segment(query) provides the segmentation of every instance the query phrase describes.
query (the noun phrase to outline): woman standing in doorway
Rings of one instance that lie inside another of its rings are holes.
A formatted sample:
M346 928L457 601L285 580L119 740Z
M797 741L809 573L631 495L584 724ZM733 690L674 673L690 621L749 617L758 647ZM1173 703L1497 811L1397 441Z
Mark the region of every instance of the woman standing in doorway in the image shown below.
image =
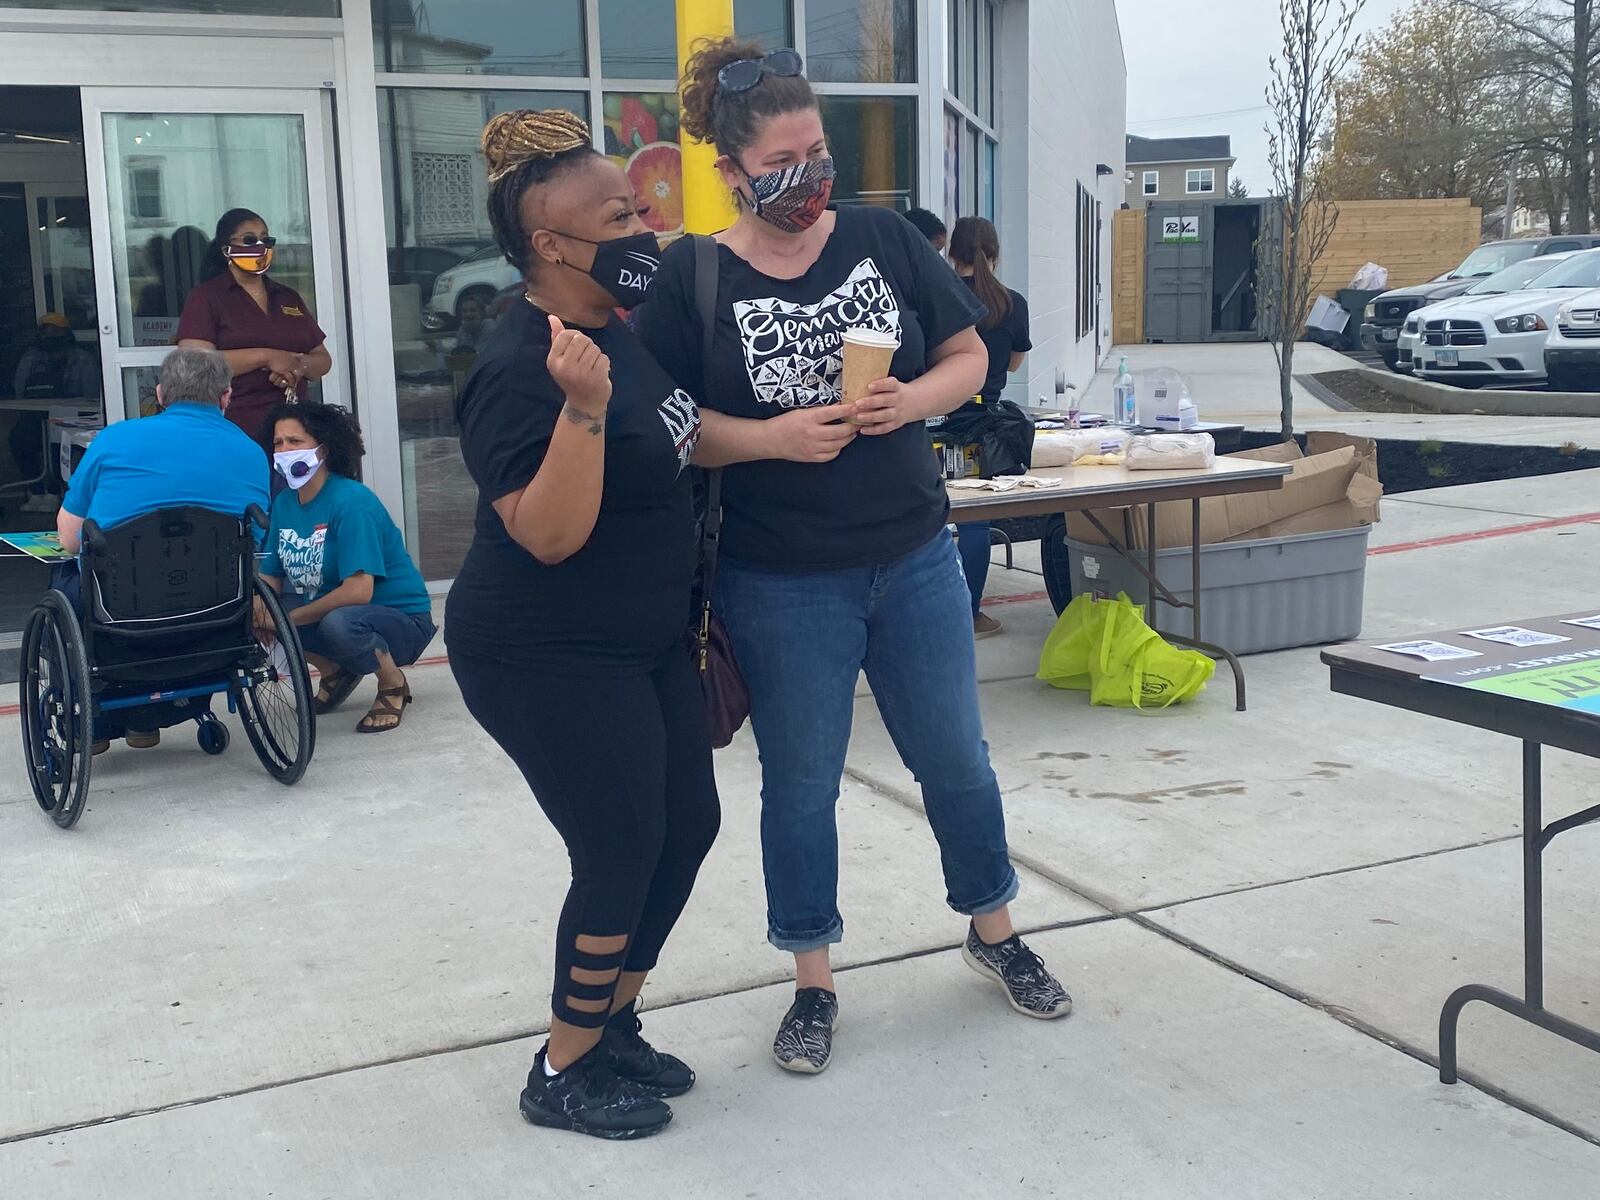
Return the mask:
M684 642L697 551L687 467L701 427L696 404L670 380L614 311L640 302L659 267L659 245L637 213L634 189L623 171L592 148L588 127L571 113L515 111L496 115L482 135L491 185L489 212L499 246L526 283L481 351L457 404L463 457L479 491L474 541L449 595L445 630L451 665L469 712L517 765L570 853L573 879L557 926L551 1030L528 1075L519 1106L529 1122L609 1138L636 1138L658 1132L673 1115L662 1099L688 1091L695 1073L643 1040L634 1002L682 910L718 829L719 811L703 704Z
M222 350L234 374L232 402L226 415L264 446L268 435L267 416L273 406L289 398L307 399L306 380L324 377L333 366L324 335L299 292L268 278L276 243L261 216L240 207L221 216L207 254L201 280L185 301L177 333L179 347Z
M998 235L991 221L980 217L958 218L950 237L949 255L952 265L986 310L977 327L988 357L988 368L978 399L981 405L999 401L1008 374L1019 370L1031 345L1027 304L1020 294L1004 286L995 274L1000 252ZM990 563L990 530L988 522L973 522L958 527L958 547L971 600L975 638L986 638L1002 632L1001 621L980 610Z
M815 1074L828 1066L837 1009L828 948L844 935L837 904L838 842L835 815L859 676L863 669L901 757L921 783L926 810L940 847L950 907L971 917L965 943L966 962L1002 988L1013 1008L1033 1017L1059 1017L1069 1009L1068 995L1015 933L1007 910L1019 883L1008 856L1000 794L982 735L967 592L947 527L948 501L924 420L950 412L979 391L988 359L975 326L984 310L915 228L893 212L867 206L828 207L835 172L817 105L797 53L729 39L700 46L684 77L684 129L716 144L723 179L739 201L738 222L718 237L716 321L710 361L701 361L702 333L694 299L695 251L688 238L669 248L649 302L637 313L640 337L681 386L701 397L706 410L698 462L726 468L718 604L751 693L753 726L762 762L762 834L770 942L795 955L797 992L773 1042L775 1059L784 1069ZM840 404L841 337L848 326L868 326L898 338L890 372L856 405Z

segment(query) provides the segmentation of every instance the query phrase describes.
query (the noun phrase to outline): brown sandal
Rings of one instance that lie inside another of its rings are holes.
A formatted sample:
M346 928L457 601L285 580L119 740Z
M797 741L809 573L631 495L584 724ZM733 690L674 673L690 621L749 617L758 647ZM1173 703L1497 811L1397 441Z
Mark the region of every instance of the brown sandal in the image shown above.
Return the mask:
M403 682L400 686L386 689L379 688L372 706L356 727L356 732L367 734L387 732L398 728L403 720L404 708L413 701L408 682ZM396 718L393 724L377 725L370 723L377 719L381 719L391 715ZM400 700L398 704L392 703L396 699Z
M354 672L335 669L321 676L314 706L318 716L336 709L356 688L364 677Z

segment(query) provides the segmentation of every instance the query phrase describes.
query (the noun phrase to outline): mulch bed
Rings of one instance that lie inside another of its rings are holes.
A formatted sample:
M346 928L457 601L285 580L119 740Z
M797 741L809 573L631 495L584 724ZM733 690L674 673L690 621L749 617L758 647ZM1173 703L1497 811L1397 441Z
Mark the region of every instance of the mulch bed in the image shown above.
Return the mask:
M1404 397L1391 392L1372 382L1370 372L1358 370L1318 373L1308 377L1357 410L1369 412L1407 414L1434 414L1436 410L1418 404Z

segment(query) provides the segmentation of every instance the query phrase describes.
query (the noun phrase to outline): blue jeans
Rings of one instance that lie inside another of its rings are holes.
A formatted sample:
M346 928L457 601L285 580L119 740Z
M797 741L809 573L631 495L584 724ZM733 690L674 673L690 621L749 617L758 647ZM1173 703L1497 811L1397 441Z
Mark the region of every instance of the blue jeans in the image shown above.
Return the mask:
M990 524L986 522L964 523L957 527L957 547L970 597L972 615L975 620L979 614L991 562L991 547Z
M305 653L333 661L340 671L360 675L375 674L378 668L376 652L386 651L400 667L409 666L419 658L437 630L430 613L407 613L385 606L368 604L346 606L332 610L314 624L298 626L298 630ZM281 597L285 610L291 613L308 602L304 597L293 593L284 593Z
M837 907L838 841L835 811L851 728L856 681L864 668L884 722L903 761L920 783L927 816L940 849L949 906L963 914L980 914L999 909L1015 897L1019 883L1008 856L1000 792L982 735L968 593L949 532L942 529L934 540L896 562L839 571L795 574L755 570L727 560L719 573L717 602L751 695L753 725L763 772L761 829L768 907L768 940L779 949L800 953L842 940L843 922Z

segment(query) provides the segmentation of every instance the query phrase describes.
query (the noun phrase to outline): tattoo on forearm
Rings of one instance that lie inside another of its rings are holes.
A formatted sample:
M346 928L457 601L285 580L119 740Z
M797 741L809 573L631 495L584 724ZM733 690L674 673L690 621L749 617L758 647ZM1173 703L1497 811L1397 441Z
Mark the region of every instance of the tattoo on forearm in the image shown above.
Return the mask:
M605 426L605 414L594 415L583 411L568 401L563 408L563 412L567 420L575 425L586 426L586 431L592 435L599 435L603 433Z

